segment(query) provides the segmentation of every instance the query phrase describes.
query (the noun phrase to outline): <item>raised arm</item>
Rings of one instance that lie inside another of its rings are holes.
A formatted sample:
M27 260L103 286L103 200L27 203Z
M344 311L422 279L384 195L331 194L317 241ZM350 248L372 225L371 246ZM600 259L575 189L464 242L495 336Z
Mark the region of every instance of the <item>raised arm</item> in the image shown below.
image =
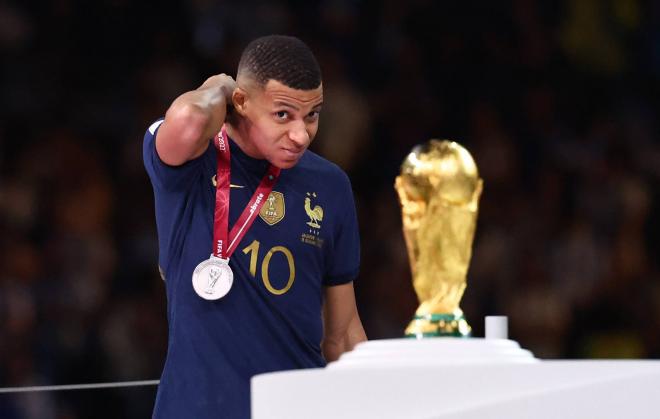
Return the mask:
M326 287L325 292L325 301L323 310L324 320L324 338L322 344L322 349L325 359L329 362L337 360L342 353L353 349L356 344L367 340L356 306L353 283L351 283L335 286Z
M232 77L225 74L221 74L210 77L198 89L187 92L176 98L167 111L164 121L160 127L157 135L155 144L158 155L163 162L172 166L178 166L203 154L209 145L209 141L220 129L225 120L227 112L227 105L231 100L231 96L237 84Z

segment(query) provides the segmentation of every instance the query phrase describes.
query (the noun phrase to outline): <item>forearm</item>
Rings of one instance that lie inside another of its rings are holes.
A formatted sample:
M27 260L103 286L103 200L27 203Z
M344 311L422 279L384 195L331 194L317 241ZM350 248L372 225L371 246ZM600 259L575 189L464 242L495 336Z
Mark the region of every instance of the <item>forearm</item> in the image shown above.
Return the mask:
M338 336L325 336L322 345L322 351L327 362L331 362L336 360L345 352L351 351L359 343L367 340L367 337L360 320L356 315L351 322L345 333Z
M199 89L184 93L173 101L166 113L165 119L159 130L156 140L156 148L160 157L165 163L176 166L198 157L208 148L210 139L219 131L226 118L227 106L236 85L235 80L224 74L209 77Z
M346 351L345 346L343 340L337 341L332 341L325 339L322 344L322 350L324 358L327 362L331 362L335 361Z
M207 141L215 135L220 129L226 117L226 97L221 87L217 86L203 87L193 91L187 92L177 98L171 105L166 114L166 122L178 123L181 128L179 139L190 143L198 144L202 142Z

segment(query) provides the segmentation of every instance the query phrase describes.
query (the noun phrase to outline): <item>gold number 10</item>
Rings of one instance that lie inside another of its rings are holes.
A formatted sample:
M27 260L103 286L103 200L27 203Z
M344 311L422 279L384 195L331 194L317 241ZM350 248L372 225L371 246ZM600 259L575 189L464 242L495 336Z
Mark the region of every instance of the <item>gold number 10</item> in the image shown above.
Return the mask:
M290 250L283 246L273 246L268 252L264 258L261 265L261 274L264 285L268 291L275 295L281 295L287 292L291 287L295 279L295 265L293 256ZM287 284L281 289L274 288L271 283L269 277L269 266L271 258L276 252L280 252L284 254L287 260L289 268L289 276ZM251 252L249 271L252 276L256 278L256 271L260 242L255 239L251 244L243 249L243 253L247 254Z

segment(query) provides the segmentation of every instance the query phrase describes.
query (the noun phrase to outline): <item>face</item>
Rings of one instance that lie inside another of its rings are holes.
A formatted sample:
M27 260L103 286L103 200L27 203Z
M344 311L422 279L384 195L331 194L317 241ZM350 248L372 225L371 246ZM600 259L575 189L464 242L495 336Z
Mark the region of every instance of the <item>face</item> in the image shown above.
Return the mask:
M263 87L248 83L242 85L239 78L239 85L246 94L240 111L246 123L248 145L254 157L266 159L273 165L285 169L293 167L298 161L316 135L323 98L323 92L322 85L312 90L298 90L288 87L277 81L271 80Z

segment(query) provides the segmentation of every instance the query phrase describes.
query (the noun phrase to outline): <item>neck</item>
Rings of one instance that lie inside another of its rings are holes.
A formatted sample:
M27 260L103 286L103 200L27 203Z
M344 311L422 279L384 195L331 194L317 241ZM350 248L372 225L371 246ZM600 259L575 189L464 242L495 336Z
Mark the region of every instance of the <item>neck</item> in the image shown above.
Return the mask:
M255 159L264 159L264 158L252 143L248 134L248 126L250 122L244 118L240 117L237 117L230 120L225 121L225 125L227 134L238 146L246 155Z

